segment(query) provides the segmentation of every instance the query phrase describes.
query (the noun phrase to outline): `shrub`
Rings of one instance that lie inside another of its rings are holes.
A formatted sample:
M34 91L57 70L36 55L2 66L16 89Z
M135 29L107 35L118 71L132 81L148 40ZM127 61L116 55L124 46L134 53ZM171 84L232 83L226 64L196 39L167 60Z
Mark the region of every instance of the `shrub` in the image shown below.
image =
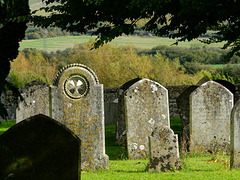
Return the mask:
M19 53L18 57L13 61L15 62L11 62L11 68L9 76L11 77L14 85L19 88L27 83L32 81L34 80L38 80L46 83L51 84L57 72L57 68L55 63L54 60L49 60L44 57L42 52L38 50L30 50L23 52L23 51Z

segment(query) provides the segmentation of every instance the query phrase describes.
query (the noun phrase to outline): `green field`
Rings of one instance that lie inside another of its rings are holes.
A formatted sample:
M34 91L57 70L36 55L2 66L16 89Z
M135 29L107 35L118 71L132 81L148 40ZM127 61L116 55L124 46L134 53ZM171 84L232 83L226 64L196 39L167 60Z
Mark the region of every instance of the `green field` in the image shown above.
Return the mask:
M91 39L95 39L97 37L85 36L68 36L66 37L60 37L43 39L31 40L23 40L20 44L20 50L22 50L25 48L34 48L44 50L50 52L55 52L58 50L63 50L67 48L71 48L76 44L87 42ZM157 37L150 37L128 36L122 36L113 40L111 43L112 44L119 46L133 45L137 48L146 49L150 50L154 47L161 45L165 45L170 46L176 41L173 39ZM190 42L180 42L178 46L182 47L186 47L188 48L192 46L202 46L206 45L197 40L194 40ZM211 47L220 47L224 44L222 43L217 43L219 44L213 44L207 46Z
M147 170L147 165L150 160L126 160L127 156L125 150L115 144L115 128L114 124L113 126L106 126L106 152L109 156L109 171L96 171L90 172L82 171L81 179L88 180L98 179L101 180L156 180L160 179L193 180L212 180L239 179L240 174L240 170L236 169L232 170L229 169L229 156L225 155L217 154L216 155L210 154L189 154L181 155L181 160L184 168L180 171L172 171L157 173L149 173ZM175 133L181 133L181 123L179 118L171 119L171 126ZM3 122L0 126L0 134L10 127L16 123L12 122Z

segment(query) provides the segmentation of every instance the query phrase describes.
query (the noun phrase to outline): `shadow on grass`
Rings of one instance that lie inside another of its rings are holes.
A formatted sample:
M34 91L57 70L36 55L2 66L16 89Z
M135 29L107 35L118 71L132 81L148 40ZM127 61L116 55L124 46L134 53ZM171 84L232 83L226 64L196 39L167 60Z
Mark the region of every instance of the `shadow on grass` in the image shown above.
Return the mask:
M105 143L106 153L109 157L109 160L123 160L127 159L127 152L125 148L116 144L116 137L115 133L116 127L115 125L105 126Z

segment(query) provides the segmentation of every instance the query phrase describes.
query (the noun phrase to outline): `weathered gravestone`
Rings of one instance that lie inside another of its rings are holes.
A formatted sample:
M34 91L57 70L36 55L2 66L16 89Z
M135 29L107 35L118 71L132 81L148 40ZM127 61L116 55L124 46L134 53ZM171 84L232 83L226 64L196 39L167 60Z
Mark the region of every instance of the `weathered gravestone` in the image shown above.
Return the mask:
M230 139L231 143L230 142L231 147L230 154L230 168L240 168L240 101L237 101L237 102L232 110L231 117L231 135Z
M214 152L220 150L227 152L229 152L230 134L230 115L233 105L233 95L228 89L221 85L213 81L209 81L203 84L193 92L190 96L190 151L196 151L209 150Z
M17 109L16 110L16 123L20 122L25 119L38 114L43 114L47 116L51 117L55 119L63 114L62 109L63 111L61 100L61 95L59 90L56 86L52 86L44 83L36 81L32 81L21 88L20 91L23 100L19 100Z
M103 85L99 83L98 79L94 72L89 68L83 65L79 64L73 64L67 66L60 70L55 79L54 85L58 86L61 96L61 107L57 106L53 106L53 111L59 112L59 109L54 108L62 108L62 114L56 115L55 119L59 121L65 125L75 133L80 138L82 142L81 146L81 150L82 158L81 156L82 168L84 170L108 169L108 157L105 153L105 145L104 112L103 89Z
M126 127L125 112L125 108L124 93L127 89L135 83L142 79L139 78L135 78L125 83L119 88L118 93L118 116L116 130L116 143L121 146L125 147L127 146L126 139Z
M182 142L181 147L183 151L188 151L189 147L189 142L190 138L189 131L189 112L190 114L189 108L190 104L189 102L190 94L199 86L190 86L181 93L177 99L178 110L180 115L183 127L183 129Z
M149 136L149 145L150 159L150 163L148 164L148 168L149 172L157 171L155 172L157 172L169 170L175 170L173 169L181 170L182 168L182 164L179 158L178 140L178 136L174 134L174 133L170 127L164 126L159 126L154 129L151 136Z
M50 117L51 112L51 105L49 104L51 96L49 93L50 86L44 83L36 81L32 81L24 86L20 89L20 92L23 98L23 101L19 101L18 107L16 111L16 121L17 123L25 119L38 114L43 114Z
M80 148L81 142L79 138L62 124L44 115L36 115L25 120L17 124L0 136L0 179L30 180L34 179L35 180L57 180L80 180L81 178L81 152Z
M142 79L131 86L126 90L124 94L125 112L126 128L127 140L127 145L128 155L129 159L138 159L145 158L149 156L149 151L148 136L150 136L155 127L162 125L170 126L169 117L168 98L168 94L167 89L162 86L158 83L148 79Z

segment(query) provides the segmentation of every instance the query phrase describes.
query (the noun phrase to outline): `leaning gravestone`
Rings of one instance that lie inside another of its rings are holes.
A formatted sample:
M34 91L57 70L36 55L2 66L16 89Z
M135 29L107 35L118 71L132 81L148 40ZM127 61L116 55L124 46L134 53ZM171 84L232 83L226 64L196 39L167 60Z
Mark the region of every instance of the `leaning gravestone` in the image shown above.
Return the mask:
M139 78L135 78L125 83L119 88L118 93L118 116L116 128L116 143L121 146L125 147L127 146L126 139L126 126L125 113L125 109L124 94L127 89L135 83L142 79Z
M0 136L0 179L28 180L41 180L45 179L48 180L52 179L65 180L81 180L81 161L80 148L81 142L79 138L62 124L44 115L36 115L20 122Z
M183 129L182 142L181 147L183 151L188 151L189 145L189 138L190 140L189 131L189 102L190 94L199 86L190 86L181 93L177 99L177 103L178 109L181 119L183 127Z
M222 150L229 153L230 133L230 115L233 105L233 95L228 89L221 85L213 81L209 81L203 84L193 92L190 96L190 151L196 151L209 150L214 152L218 150Z
M67 66L60 70L55 79L54 83L58 88L60 92L62 114L57 115L56 112L54 118L65 125L76 134L80 138L82 142L81 147L81 155L82 169L85 170L108 169L108 157L105 153L105 141L104 116L103 85L99 83L98 79L94 72L89 68L83 65L79 64L73 64ZM59 107L59 106L53 106L53 111L59 112L59 109L54 109ZM57 99L53 97L53 102L57 101Z
M182 164L179 158L178 140L178 136L174 134L173 130L169 127L165 126L159 126L154 129L151 136L149 136L149 145L150 159L150 163L148 164L148 168L149 172L157 171L156 172L178 169L176 170L181 170L182 168Z
M168 93L167 89L162 86L158 83L148 79L143 79L130 86L125 92L124 98L125 106L126 129L127 139L127 145L128 155L129 159L138 159L147 158L149 155L149 151L148 136L150 136L152 132L156 127L161 125L170 126L169 118L168 97Z
M231 114L231 135L230 139L231 141L230 146L231 144L230 157L230 168L240 168L240 140L239 142L240 136L240 101L237 101L237 102L234 107Z

